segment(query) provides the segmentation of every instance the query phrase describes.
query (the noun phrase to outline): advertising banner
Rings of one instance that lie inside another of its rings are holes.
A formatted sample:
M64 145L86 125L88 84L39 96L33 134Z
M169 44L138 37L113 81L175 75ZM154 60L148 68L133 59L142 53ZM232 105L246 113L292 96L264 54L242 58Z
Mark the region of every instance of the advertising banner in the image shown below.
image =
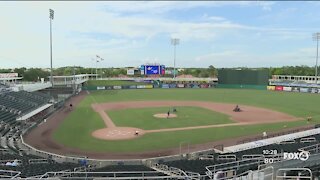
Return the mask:
M275 90L278 91L283 91L283 86L275 86Z
M18 77L18 73L0 73L0 78L11 78Z
M127 75L134 75L135 71L134 73L134 69L127 69Z
M128 87L131 89L136 89L138 87L136 85L132 85Z
M184 88L184 84L178 84L177 87L180 88Z
M273 90L275 90L275 86L267 86L267 90L275 91Z
M311 88L311 93L318 93L318 89L316 88Z
M299 92L300 90L300 88L298 87L292 87L292 92Z
M300 92L304 92L305 93L309 92L309 88L302 88L301 86L300 91Z
M193 83L192 88L198 88L200 87L196 84L194 84Z
M165 73L165 66L163 65L162 64L160 70L161 68L161 74L164 75Z
M140 82L149 83L154 83L154 80L144 80Z
M208 88L210 86L207 84L201 84L201 86L199 87L204 88Z
M130 89L130 86L126 85L122 86L122 89Z
M216 86L216 84L209 84L210 89L211 88L215 88Z
M169 85L167 84L162 84L162 88L169 88Z
M192 88L192 84L189 83L184 86L187 88Z
M319 87L317 92L320 93L320 89Z
M137 85L137 89L144 89L145 87L145 85Z
M97 86L97 90L105 90L105 86Z
M166 69L165 74L169 75L173 74L172 71L173 70L167 70Z
M113 86L113 89L122 89L122 87L120 86Z
M107 91L108 90L112 90L113 88L113 86L106 86Z
M149 89L153 88L153 85L145 85L146 90L147 89Z
M283 91L292 91L292 87L283 87Z
M178 86L175 84L169 84L169 87L172 88L176 88Z

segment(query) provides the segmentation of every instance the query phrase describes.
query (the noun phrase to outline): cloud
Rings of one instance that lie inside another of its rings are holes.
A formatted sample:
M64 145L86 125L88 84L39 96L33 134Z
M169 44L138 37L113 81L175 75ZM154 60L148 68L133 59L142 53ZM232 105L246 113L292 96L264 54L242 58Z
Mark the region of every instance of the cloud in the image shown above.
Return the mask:
M315 58L314 54L316 49L314 48L302 48L295 51L287 52L283 52L265 55L259 55L252 52L236 51L230 51L230 50L202 55L195 58L195 61L199 64L206 66L213 65L219 68L224 67L264 67L292 65L306 65L313 66Z
M25 66L49 67L49 61L49 8L55 9L55 17L53 24L53 49L54 67L60 66L81 64L83 66L92 66L91 58L98 54L106 59L101 65L108 66L122 66L143 60L145 56L158 57L159 61L166 58L164 45L159 45L159 52L153 52L152 45L161 44L164 38L168 39L168 47L170 37L176 37L181 39L181 44L191 44L195 47L203 48L205 52L209 50L203 44L224 44L223 50L234 44L242 44L241 38L248 39L253 42L259 40L274 40L276 44L278 41L307 39L312 28L277 28L252 25L248 25L236 18L232 19L221 16L204 15L198 19L182 18L178 19L170 18L170 15L196 10L203 10L200 8L221 8L225 6L231 6L235 8L250 7L259 7L264 10L271 10L275 2L225 1L210 2L206 1L188 1L182 2L178 1L128 2L73 2L1 2L0 19L1 24L0 33L0 53L4 58L0 58L0 67ZM240 51L223 51L219 53L198 56L198 62L208 63L204 59L209 61L210 57L218 57L231 59L238 56L244 59L248 58ZM190 58L189 64L199 65L193 58L201 53L195 51ZM7 58L14 58L16 63L11 63ZM242 46L256 46L249 43ZM147 54L151 51L154 55Z
M272 10L272 6L276 3L275 2L267 1L259 1L257 2L259 7L260 6L261 6L263 10L267 11L271 11Z
M216 8L228 6L253 7L260 7L264 10L270 10L275 3L276 2L265 2L257 1L259 2L249 1L120 1L118 2L114 2L104 5L102 9L109 11L117 12L124 13L122 12L129 13L135 13L139 14L143 13L154 14L161 14L173 11L190 10L196 8Z

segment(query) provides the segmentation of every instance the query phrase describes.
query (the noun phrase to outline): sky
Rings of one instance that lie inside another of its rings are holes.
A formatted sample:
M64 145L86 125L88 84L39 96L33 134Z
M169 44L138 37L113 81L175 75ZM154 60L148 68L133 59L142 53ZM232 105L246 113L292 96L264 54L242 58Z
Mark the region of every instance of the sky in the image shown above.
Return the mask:
M174 59L174 47L171 43L171 38L179 38L180 42L176 47L176 67L207 67L212 65L218 68L229 67L271 67L303 65L314 66L316 59L316 42L312 38L312 34L320 31L320 2L293 1L295 2L282 1L86 1L22 2L0 1L0 68L31 67L50 68L50 33L49 8L53 9L55 13L52 23L53 49L53 67L73 66L92 67L118 67L139 66L146 63L157 63L172 67ZM98 63L95 62L96 54L105 60Z

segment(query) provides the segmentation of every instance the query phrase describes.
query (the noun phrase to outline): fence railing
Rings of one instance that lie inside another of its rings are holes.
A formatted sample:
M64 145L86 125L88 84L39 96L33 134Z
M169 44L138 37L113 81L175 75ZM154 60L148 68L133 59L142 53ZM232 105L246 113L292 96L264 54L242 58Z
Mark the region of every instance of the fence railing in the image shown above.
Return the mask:
M0 179L5 179L3 178L9 179L7 178L11 179L15 179L20 176L21 172L19 171L4 170L0 170Z
M283 169L278 169L276 172L276 179L287 180L297 179L302 180L312 180L312 173L310 169L306 168L281 168Z

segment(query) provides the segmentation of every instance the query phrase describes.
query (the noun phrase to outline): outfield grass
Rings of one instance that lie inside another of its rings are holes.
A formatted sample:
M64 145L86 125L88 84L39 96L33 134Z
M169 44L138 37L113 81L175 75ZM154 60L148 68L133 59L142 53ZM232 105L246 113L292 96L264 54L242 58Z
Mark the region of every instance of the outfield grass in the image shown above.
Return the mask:
M320 117L320 109L318 105L320 101L320 94L303 93L285 92L279 92L259 90L233 89L131 89L129 90L96 91L93 91L91 94L96 102L104 102L127 101L132 101L165 100L189 100L206 101L248 105L267 108L290 114L294 116L300 117L315 116Z
M174 114L177 114L177 117L168 119L164 118L157 118L152 115L156 114L160 114L158 113L166 114L171 107L150 107L148 108L138 108L115 110L108 110L107 112L109 116L115 124L116 126L127 127L134 127L146 130L170 128L187 127L220 124L226 124L234 122L228 116L224 114L199 107L176 107L178 111Z
M88 84L86 85L91 86L113 86L130 85L144 85L148 83L140 82L129 81L113 80L91 80L87 82Z
M139 138L130 140L114 141L107 141L94 138L85 133L79 133L79 131L70 130L67 126L63 126L58 130L62 133L55 133L54 138L63 144L70 147L79 148L87 151L108 152L134 152L163 149L167 148L178 147L182 141L186 141L192 144L196 144L238 137L246 135L260 134L265 131L268 132L284 129L284 124L287 128L294 127L308 124L304 121L297 121L295 122L280 123L261 125L250 125L238 127L239 126L231 127L199 129L171 132L151 133ZM82 123L81 129L85 131L85 126L91 124L87 121L71 120L74 123ZM96 124L97 129L102 128Z
M242 104L267 108L290 114L294 116L301 117L313 116L313 123L320 123L320 109L318 105L320 98L319 94L276 92L258 90L222 89L166 89L134 90L129 90L94 91L79 104L54 133L53 137L56 141L68 146L90 151L127 152L132 152L161 149L171 147L178 147L181 141L188 141L192 144L198 144L222 139L238 137L245 135L259 134L265 131L269 132L284 129L285 124L288 128L306 125L306 121L287 122L261 125L254 125L238 127L228 127L201 129L171 132L151 133L133 140L111 141L100 140L92 137L91 132L105 127L104 123L97 113L91 109L90 104L96 102L132 101L133 100L137 101L156 100L188 100L209 101Z

